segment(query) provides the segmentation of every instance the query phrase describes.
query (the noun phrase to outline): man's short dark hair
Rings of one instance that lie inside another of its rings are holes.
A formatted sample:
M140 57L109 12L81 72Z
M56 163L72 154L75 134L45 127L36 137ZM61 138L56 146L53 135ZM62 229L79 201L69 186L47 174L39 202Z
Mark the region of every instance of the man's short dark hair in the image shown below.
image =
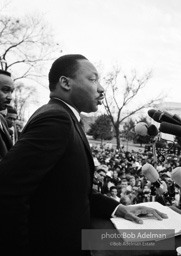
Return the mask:
M56 85L59 80L59 79L61 76L74 77L76 70L77 72L78 66L78 62L76 61L84 59L87 60L87 58L82 55L78 54L69 54L60 57L54 61L49 72L48 79L49 77L49 87L50 91L54 90Z
M3 70L0 69L0 74L3 74L8 76L11 77L11 73L7 71Z

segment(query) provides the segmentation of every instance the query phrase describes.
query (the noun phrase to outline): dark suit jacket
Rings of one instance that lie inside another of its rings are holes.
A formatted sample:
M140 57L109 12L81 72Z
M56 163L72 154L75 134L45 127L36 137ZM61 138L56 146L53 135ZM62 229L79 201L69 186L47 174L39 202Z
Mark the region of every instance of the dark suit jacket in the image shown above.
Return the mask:
M0 114L0 159L1 161L12 146L12 142L11 137L9 133L8 126L5 119L1 113Z
M24 129L18 141L0 163L0 250L4 247L18 251L18 255L29 256L29 246L32 255L60 255L63 249L70 250L79 251L81 246L81 229L90 229L90 213L109 218L114 209L118 204L116 201L100 194L92 193L92 184L94 168L94 164L89 145L81 127L73 113L67 105L60 101L52 99L48 103L37 110L30 119Z

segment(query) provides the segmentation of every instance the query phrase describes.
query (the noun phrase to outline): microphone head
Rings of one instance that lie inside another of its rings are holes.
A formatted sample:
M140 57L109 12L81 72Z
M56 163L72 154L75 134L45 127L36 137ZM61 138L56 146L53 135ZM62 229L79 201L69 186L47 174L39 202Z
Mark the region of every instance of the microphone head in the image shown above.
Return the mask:
M155 121L160 123L162 121L160 119L163 113L162 111L158 110L150 109L152 110L148 110L148 115Z
M176 114L172 117L181 124L181 118Z
M148 135L148 125L147 124L143 122L138 122L140 123L136 124L135 128L135 132L137 135L146 136Z
M149 110L148 111L148 115L152 118L154 115L156 111L157 110L151 109Z
M174 182L179 186L181 187L181 167L177 167L173 169L171 173L171 177Z
M162 121L160 119L162 114L164 114L159 110L155 111L155 114L153 116L153 118L155 121L160 123Z
M135 132L137 135L144 136L148 136L146 135L152 136L156 136L158 134L158 130L155 125L151 124L153 125L148 126L148 124L143 122L138 122L140 123L136 124L135 128Z
M151 124L148 128L148 135L153 136L157 136L158 132L158 130L156 126L152 124L152 126Z
M156 182L159 178L159 175L155 168L151 165L151 164L147 163L143 165L142 168L142 174L152 183Z

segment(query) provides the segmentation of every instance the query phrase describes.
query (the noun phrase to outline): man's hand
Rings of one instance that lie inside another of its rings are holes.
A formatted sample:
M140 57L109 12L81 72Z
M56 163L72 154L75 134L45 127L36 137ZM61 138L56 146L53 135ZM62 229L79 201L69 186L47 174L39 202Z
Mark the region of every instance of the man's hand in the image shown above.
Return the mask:
M140 216L138 215L152 216L159 220L161 220L164 218L168 218L168 216L166 214L159 211L153 208L148 207L144 206L140 206L136 205L137 206L131 205L125 206L120 204L115 213L115 216L124 218L134 222L142 224L143 222L143 220L137 216Z

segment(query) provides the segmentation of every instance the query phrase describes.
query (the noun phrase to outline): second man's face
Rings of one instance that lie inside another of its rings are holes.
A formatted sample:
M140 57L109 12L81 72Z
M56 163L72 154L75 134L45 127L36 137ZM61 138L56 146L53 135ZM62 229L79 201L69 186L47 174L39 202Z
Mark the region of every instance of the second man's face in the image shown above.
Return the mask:
M12 94L14 89L14 85L13 80L9 76L2 74L0 74L0 111L3 110L5 110L10 103L12 99Z

